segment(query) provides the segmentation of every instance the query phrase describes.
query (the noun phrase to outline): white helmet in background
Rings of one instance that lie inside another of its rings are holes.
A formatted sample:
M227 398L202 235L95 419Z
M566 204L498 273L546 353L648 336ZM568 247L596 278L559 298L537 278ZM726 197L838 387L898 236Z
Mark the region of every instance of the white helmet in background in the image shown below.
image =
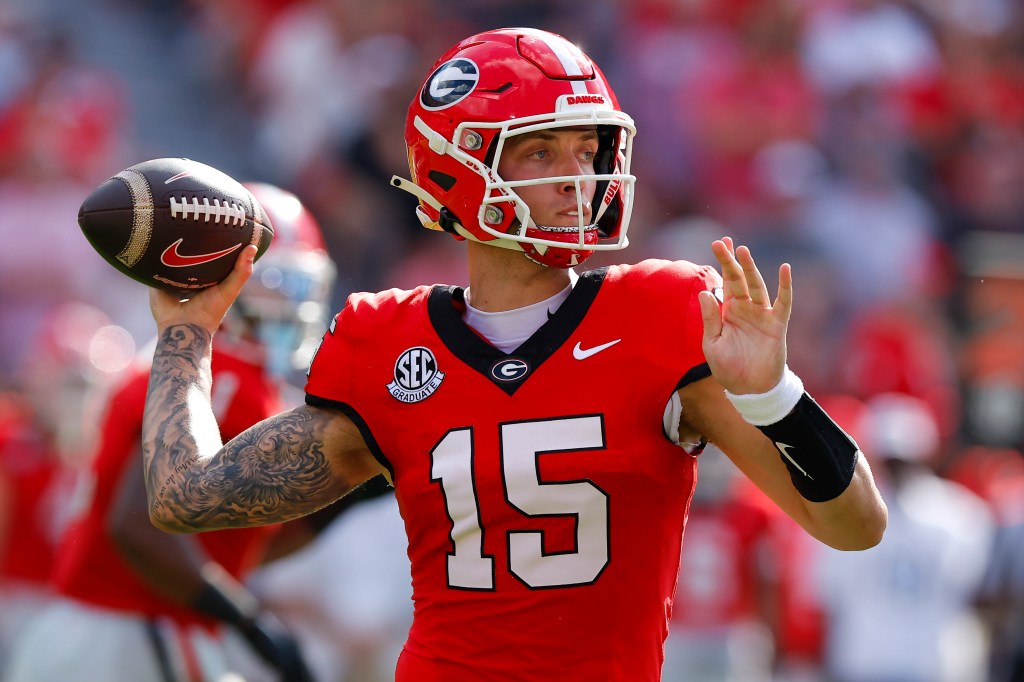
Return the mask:
M933 461L940 450L941 438L938 423L930 406L922 399L902 393L888 392L875 395L865 401L867 412L863 431L865 443L869 456L873 455L879 459L926 463Z

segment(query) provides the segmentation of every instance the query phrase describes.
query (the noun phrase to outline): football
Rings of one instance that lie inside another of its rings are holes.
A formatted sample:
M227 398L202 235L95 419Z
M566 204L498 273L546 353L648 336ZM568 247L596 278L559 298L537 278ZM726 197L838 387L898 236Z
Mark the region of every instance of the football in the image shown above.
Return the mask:
M116 269L138 282L187 297L192 293L218 283L230 273L239 252L248 244L257 244L257 259L270 247L274 230L267 214L252 193L232 177L208 165L186 158L159 158L133 165L105 181L86 197L79 211L78 221L84 235L95 250Z

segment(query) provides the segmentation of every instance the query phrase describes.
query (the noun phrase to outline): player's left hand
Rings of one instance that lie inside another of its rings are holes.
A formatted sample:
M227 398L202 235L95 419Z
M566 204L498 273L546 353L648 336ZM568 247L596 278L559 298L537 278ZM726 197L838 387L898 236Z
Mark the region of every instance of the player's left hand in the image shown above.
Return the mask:
M768 290L748 248L744 246L735 247L730 236L712 242L712 251L722 267L723 293L721 305L712 292L700 292L699 299L704 325L703 349L712 373L723 387L735 394L763 393L771 389L781 380L786 362L786 335L792 308L792 276L789 264L781 264L779 271L779 290L774 303L770 300Z

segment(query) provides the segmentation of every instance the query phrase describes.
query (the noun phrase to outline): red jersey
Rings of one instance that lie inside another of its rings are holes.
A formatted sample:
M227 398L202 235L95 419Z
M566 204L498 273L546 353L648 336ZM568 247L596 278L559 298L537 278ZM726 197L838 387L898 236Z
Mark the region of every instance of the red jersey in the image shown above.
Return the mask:
M637 681L659 679L678 566L681 540L695 475L695 458L669 440L662 425L666 406L676 389L710 375L701 347L703 327L696 293L720 285L717 271L683 262L645 261L637 265L605 268L583 273L566 301L532 337L508 355L486 342L463 322L464 291L448 285L353 295L335 319L311 365L306 391L309 404L340 408L355 421L374 454L391 472L408 537L415 608L414 621L398 669L397 680L536 680Z
M54 576L58 591L79 600L111 609L172 618L182 624L200 623L209 625L213 622L165 598L148 586L122 558L106 528L116 490L134 457L140 456L140 437L149 373L149 366L138 366L112 394L102 425L99 449L91 465L89 484L92 488L88 509L71 524L61 540ZM212 397L222 436L226 441L249 426L279 411L280 407L277 389L264 374L261 367L214 347L212 364L213 379ZM276 526L215 531L195 535L208 556L236 577L242 578L259 563Z
M0 476L6 480L9 498L0 502L10 510L12 521L7 533L0 535L0 583L15 580L44 587L49 586L49 573L53 563L56 521L52 487L60 475L62 464L54 446L33 422L32 414L4 394L0 399Z
M703 505L692 505L686 532L686 550L682 556L677 597L686 608L675 610L672 626L694 630L722 629L762 618L762 592L765 584L763 551L767 542L771 517L764 508L736 496Z
M773 516L772 541L775 547L776 573L778 584L778 609L775 638L778 658L815 664L821 661L824 651L827 622L818 587L820 545L789 517L777 511Z
M768 567L769 578L774 584L773 610L776 658L793 663L819 664L823 651L826 625L818 587L819 558L821 545L747 478L737 478L736 496L743 499L746 505L759 508L766 522ZM828 410L830 415L840 414L840 406L830 399ZM848 428L843 421L838 421L843 428Z

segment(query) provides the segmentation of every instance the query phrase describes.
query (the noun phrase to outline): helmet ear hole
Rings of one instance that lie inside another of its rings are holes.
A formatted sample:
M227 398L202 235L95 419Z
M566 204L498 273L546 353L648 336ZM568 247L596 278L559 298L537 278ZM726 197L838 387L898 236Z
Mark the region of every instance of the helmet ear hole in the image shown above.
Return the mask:
M494 167L494 161L500 136L501 135L494 135L489 144L484 159L484 163L489 167L493 169L496 173L498 169Z
M621 129L613 126L599 126L597 131L598 137L598 150L595 160L595 171L599 174L612 174L618 172L619 148ZM597 222L599 234L602 238L609 238L614 232L621 216L622 209L620 196L611 197L610 203L600 214ZM597 183L594 199L595 205L599 205L605 201L605 194L608 190L609 182L605 180Z
M598 234L603 238L608 238L612 236L621 216L621 200L617 195L613 199L597 222L598 228ZM608 182L602 182L598 188L598 192L595 196L602 196L607 187Z
M596 173L601 174L609 174L615 172L615 168L619 149L620 128L605 125L603 126L598 126L597 134L598 138L598 151L594 163Z
M454 176L435 170L431 170L428 175L431 180L445 191L450 191L455 184L457 180Z

